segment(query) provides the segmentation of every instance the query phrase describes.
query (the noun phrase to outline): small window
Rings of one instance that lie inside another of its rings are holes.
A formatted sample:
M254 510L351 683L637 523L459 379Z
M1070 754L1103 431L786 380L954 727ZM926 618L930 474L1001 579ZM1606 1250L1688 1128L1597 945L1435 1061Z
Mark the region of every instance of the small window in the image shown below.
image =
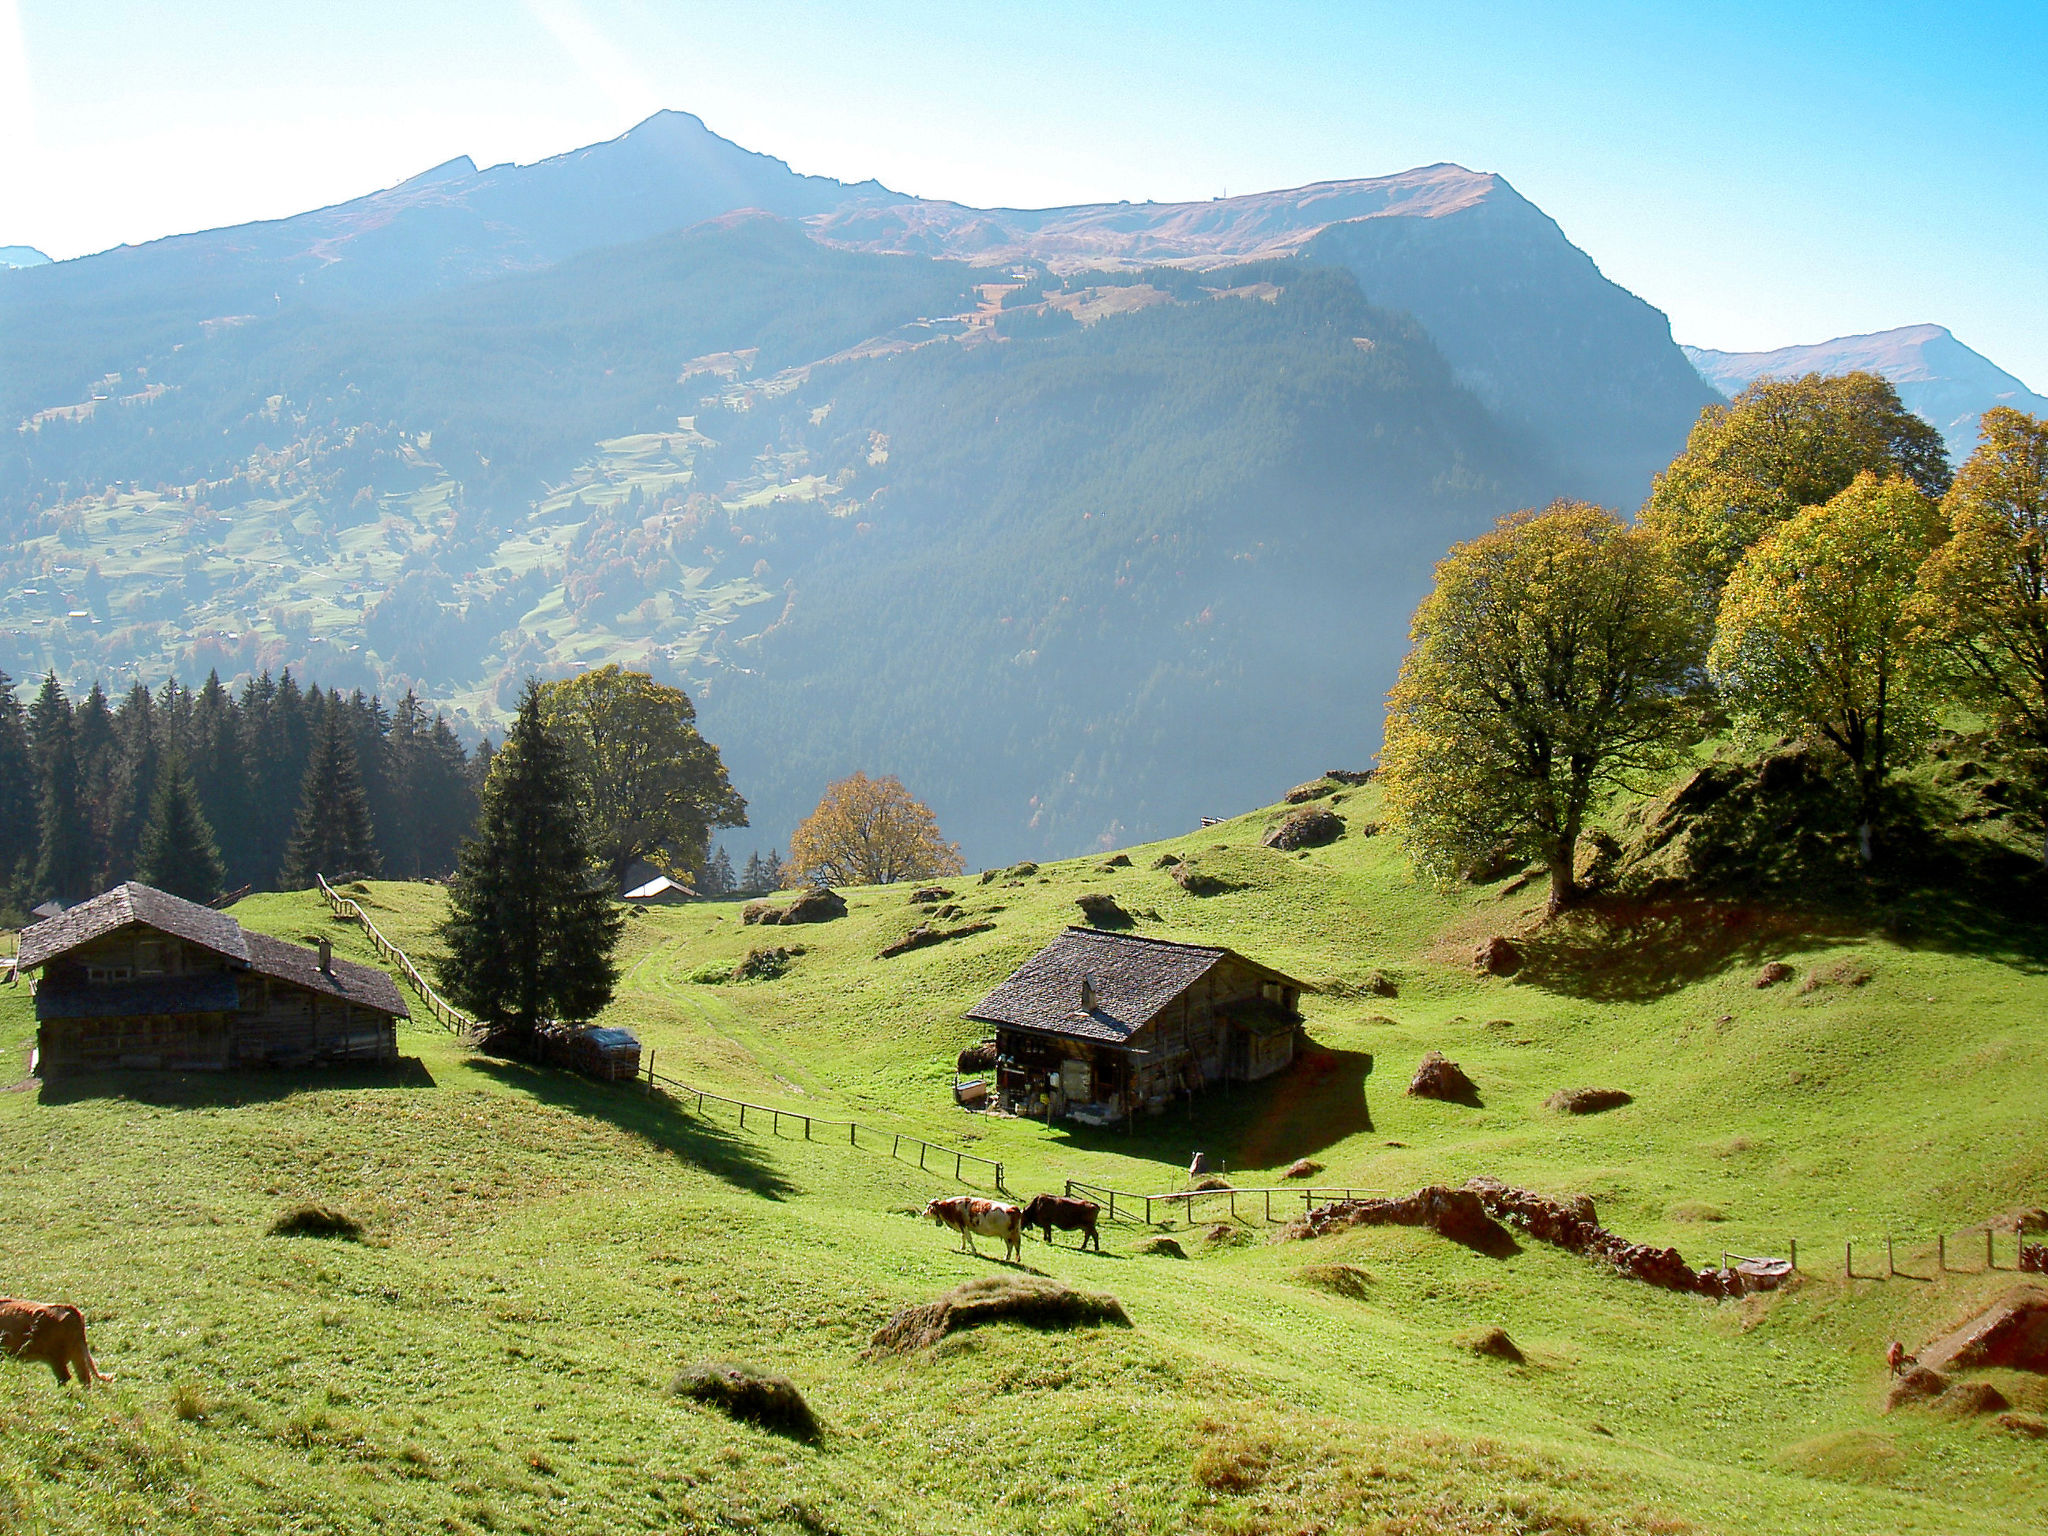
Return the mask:
M133 978L132 967L112 965L88 965L87 970L88 983L100 984L126 982Z

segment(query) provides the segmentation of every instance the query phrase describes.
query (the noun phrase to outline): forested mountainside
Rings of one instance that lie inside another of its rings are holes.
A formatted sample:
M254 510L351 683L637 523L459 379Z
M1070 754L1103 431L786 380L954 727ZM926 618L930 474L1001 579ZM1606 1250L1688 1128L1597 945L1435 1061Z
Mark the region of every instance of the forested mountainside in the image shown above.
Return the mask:
M1084 209L1032 217L1068 248L1057 260L1006 250L999 265L887 250L874 222L909 200L795 174L670 113L611 143L531 167L449 167L339 209L0 275L0 397L18 425L0 440L0 668L110 688L270 671L431 701L471 732L493 729L524 675L621 660L690 688L770 844L846 769L903 772L978 862L1067 851L1255 803L1302 756L1363 760L1432 560L1505 509L1562 494L1639 495L1710 393L1671 344L1663 317L1607 282L1548 219L1496 180L1451 167L1206 205L1125 207L1143 242L1099 251L1075 232L1119 223ZM1294 259L1219 266L1235 250L1297 249Z

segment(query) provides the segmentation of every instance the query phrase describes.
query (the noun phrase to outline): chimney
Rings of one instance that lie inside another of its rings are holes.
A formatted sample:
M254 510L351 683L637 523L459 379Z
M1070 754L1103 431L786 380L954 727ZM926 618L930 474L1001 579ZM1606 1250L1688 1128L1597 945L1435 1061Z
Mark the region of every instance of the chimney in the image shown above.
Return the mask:
M332 974L332 944L329 938L323 937L318 940L318 963L321 973Z
M1083 1011L1089 1011L1094 1009L1096 1005L1096 990L1091 976L1084 974L1081 979L1080 986L1080 1006Z

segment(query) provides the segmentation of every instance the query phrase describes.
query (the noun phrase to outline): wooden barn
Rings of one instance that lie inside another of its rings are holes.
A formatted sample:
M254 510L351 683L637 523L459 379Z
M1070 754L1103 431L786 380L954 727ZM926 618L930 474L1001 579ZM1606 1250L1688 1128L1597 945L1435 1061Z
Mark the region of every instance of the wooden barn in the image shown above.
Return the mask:
M46 1076L105 1069L213 1070L260 1065L296 1066L397 1060L396 1021L410 1015L394 981L384 970L333 958L324 939L316 949L245 930L228 915L131 881L21 932L17 969L40 972L33 991L38 1023L38 1070Z
M1301 1035L1300 982L1227 949L1070 926L970 1011L969 1018L994 1028L997 1058L997 1097L1011 1111L1104 1125L1165 1108L1175 1097L1221 1082L1249 1082L1270 1076L1291 1064Z

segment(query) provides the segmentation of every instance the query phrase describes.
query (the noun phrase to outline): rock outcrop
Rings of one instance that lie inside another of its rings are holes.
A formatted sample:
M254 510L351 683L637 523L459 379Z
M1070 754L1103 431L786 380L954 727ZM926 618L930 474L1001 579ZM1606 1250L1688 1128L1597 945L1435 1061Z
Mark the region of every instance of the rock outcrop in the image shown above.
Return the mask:
M788 906L779 908L767 901L750 902L742 910L742 923L764 925L818 923L845 917L848 909L844 898L828 887L821 886L805 890Z
M1301 808L1287 815L1261 839L1264 846L1285 851L1324 846L1339 839L1345 831L1345 819L1325 807L1310 805Z
M1517 1251L1512 1235L1492 1217L1475 1192L1428 1185L1407 1197L1340 1200L1315 1208L1294 1219L1281 1231L1280 1240L1303 1240L1354 1226L1395 1225L1429 1228L1445 1238L1490 1256L1500 1257Z

